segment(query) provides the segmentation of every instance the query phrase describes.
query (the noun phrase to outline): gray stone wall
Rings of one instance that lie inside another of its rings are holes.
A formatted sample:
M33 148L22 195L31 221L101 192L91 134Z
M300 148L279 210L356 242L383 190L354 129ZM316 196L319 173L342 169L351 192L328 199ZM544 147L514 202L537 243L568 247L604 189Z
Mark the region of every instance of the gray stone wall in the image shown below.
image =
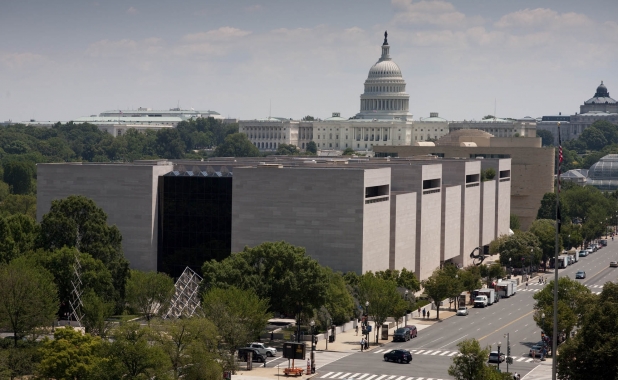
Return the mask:
M481 224L479 240L480 240L480 246L488 244L496 238L496 192L497 194L496 185L496 180L489 181L481 182Z
M395 270L400 270L404 268L414 272L415 266L416 228L416 201L417 193L407 193L395 194L391 193L391 248L389 260L389 268Z
M44 214L50 210L52 200L62 199L72 195L82 195L91 199L108 214L108 225L117 225L123 237L122 245L125 257L129 260L131 268L146 271L157 271L157 177L173 170L171 164L153 165L123 164L88 164L75 163L71 164L37 164L37 220L41 221Z
M390 201L371 204L380 206L365 208L364 188L367 183L391 184L379 182L379 177L389 177L390 169L288 168L234 168L232 214L232 252L239 252L246 246L252 247L268 241L285 241L293 245L305 247L308 255L334 270L362 272L379 264L383 270L388 268L389 232L390 221L389 217ZM365 244L364 233L371 234L377 231L383 234L385 240L382 248L375 248L376 242ZM365 217L383 218L386 214L386 222L380 221L374 231L369 224L365 225ZM365 171L380 171L377 176L365 179ZM375 249L382 249L381 261L377 259Z
M443 186L442 191L442 213L441 236L441 261L445 261L459 256L461 252L461 219L462 210L461 185L456 186Z
M417 197L417 234L416 265L415 272L420 281L429 277L435 269L440 267L441 211L441 185L436 192L424 191ZM442 165L422 165L422 180L442 179Z

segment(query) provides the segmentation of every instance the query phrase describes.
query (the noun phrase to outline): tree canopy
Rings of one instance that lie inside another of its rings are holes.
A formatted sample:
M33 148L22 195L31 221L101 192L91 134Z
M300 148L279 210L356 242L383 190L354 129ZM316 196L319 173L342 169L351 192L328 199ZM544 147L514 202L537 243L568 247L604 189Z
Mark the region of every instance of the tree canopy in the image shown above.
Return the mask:
M222 144L218 146L215 151L215 155L219 157L259 157L260 153L257 147L252 144L244 133L235 133L227 136Z
M148 322L155 316L166 312L175 290L173 280L167 274L154 272L147 272L132 270L127 283L126 292L126 299L129 307L141 315L145 317Z
M204 263L202 270L204 278L203 287L207 290L211 288L224 288L233 286L242 289L253 289L259 297L269 300L271 310L294 315L300 312L307 314L325 305L328 285L328 276L318 262L306 255L304 248L296 247L285 242L266 242L252 248L246 247L243 251L236 253L221 261L212 260Z
M0 326L14 333L14 345L17 346L17 341L20 337L33 332L37 328L43 326L50 326L55 317L58 307L58 293L57 288L53 281L53 276L47 271L41 267L31 265L28 261L21 259L15 259L10 264L0 264Z

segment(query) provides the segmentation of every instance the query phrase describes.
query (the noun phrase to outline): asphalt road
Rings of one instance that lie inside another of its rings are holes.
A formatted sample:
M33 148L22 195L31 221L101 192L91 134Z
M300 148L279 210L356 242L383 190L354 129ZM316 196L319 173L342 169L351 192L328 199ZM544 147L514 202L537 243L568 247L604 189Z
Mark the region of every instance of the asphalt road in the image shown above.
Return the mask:
M474 338L480 341L482 347L489 346L496 351L498 342L501 342L501 351L506 352L508 332L511 351L514 363L508 367L510 372L518 372L523 376L538 365L528 355L530 347L540 340L540 331L533 319L534 293L545 286L529 282L529 286L520 285L516 294L486 308L470 309L468 316L455 316L437 323L419 332L418 337L408 342L388 342L382 347L366 352L348 355L319 369L318 378L332 379L379 380L390 380L451 379L447 371L457 350L457 343L464 339ZM592 292L600 293L605 282L618 280L618 268L609 268L609 261L618 259L618 242L609 240L608 246L586 257L579 258L579 262L559 271L559 276L567 276L574 279L576 271L585 270L587 277L579 281L589 287ZM414 356L411 364L400 364L383 361L383 353L395 348L409 349ZM544 275L550 280L554 275L553 271ZM507 370L504 361L500 366L502 370Z

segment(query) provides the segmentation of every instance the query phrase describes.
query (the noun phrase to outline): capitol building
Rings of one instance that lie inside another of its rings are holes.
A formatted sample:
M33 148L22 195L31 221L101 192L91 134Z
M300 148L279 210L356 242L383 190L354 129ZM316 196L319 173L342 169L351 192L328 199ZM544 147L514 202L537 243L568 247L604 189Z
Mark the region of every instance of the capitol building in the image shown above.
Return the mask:
M399 67L390 57L390 47L386 34L381 48L382 54L376 63L372 66L364 83L364 91L360 98L360 112L352 118L343 118L335 111L331 117L317 121L298 121L281 118L270 118L251 120L240 120L239 131L246 134L251 142L261 150L276 150L280 144L293 144L304 150L310 141L314 141L320 150L342 150L349 148L360 151L371 151L374 145L410 145L414 140L414 135L412 116L409 111L409 95L406 91L406 84ZM448 126L445 119L443 122L435 122L434 134L428 133L427 137L433 139L448 133Z
M390 46L385 32L380 58L370 69L364 84L364 91L360 96L359 113L350 118L341 117L340 113L334 111L331 117L316 121L300 121L284 118L271 117L252 120L240 120L239 125L239 132L246 134L249 140L259 149L263 151L276 150L280 144L294 145L304 150L310 141L314 141L318 149L324 151L332 150L339 151L351 148L357 151L372 151L374 146L398 146L425 145L448 134L451 129L478 129L502 137L536 137L535 119L510 120L496 119L450 123L435 112L431 112L429 117L413 120L413 116L410 112L410 97L406 90L406 84L400 68L390 57Z

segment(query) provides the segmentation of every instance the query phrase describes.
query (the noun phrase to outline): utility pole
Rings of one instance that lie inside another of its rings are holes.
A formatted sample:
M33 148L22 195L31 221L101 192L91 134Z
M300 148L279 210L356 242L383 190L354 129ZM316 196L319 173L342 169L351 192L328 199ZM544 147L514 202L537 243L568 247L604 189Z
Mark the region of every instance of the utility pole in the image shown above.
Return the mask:
M510 342L509 337L510 339L510 333L503 334L505 335L503 336L506 337L507 341L507 347L506 370L507 374L509 371L509 365L511 360L511 356Z

